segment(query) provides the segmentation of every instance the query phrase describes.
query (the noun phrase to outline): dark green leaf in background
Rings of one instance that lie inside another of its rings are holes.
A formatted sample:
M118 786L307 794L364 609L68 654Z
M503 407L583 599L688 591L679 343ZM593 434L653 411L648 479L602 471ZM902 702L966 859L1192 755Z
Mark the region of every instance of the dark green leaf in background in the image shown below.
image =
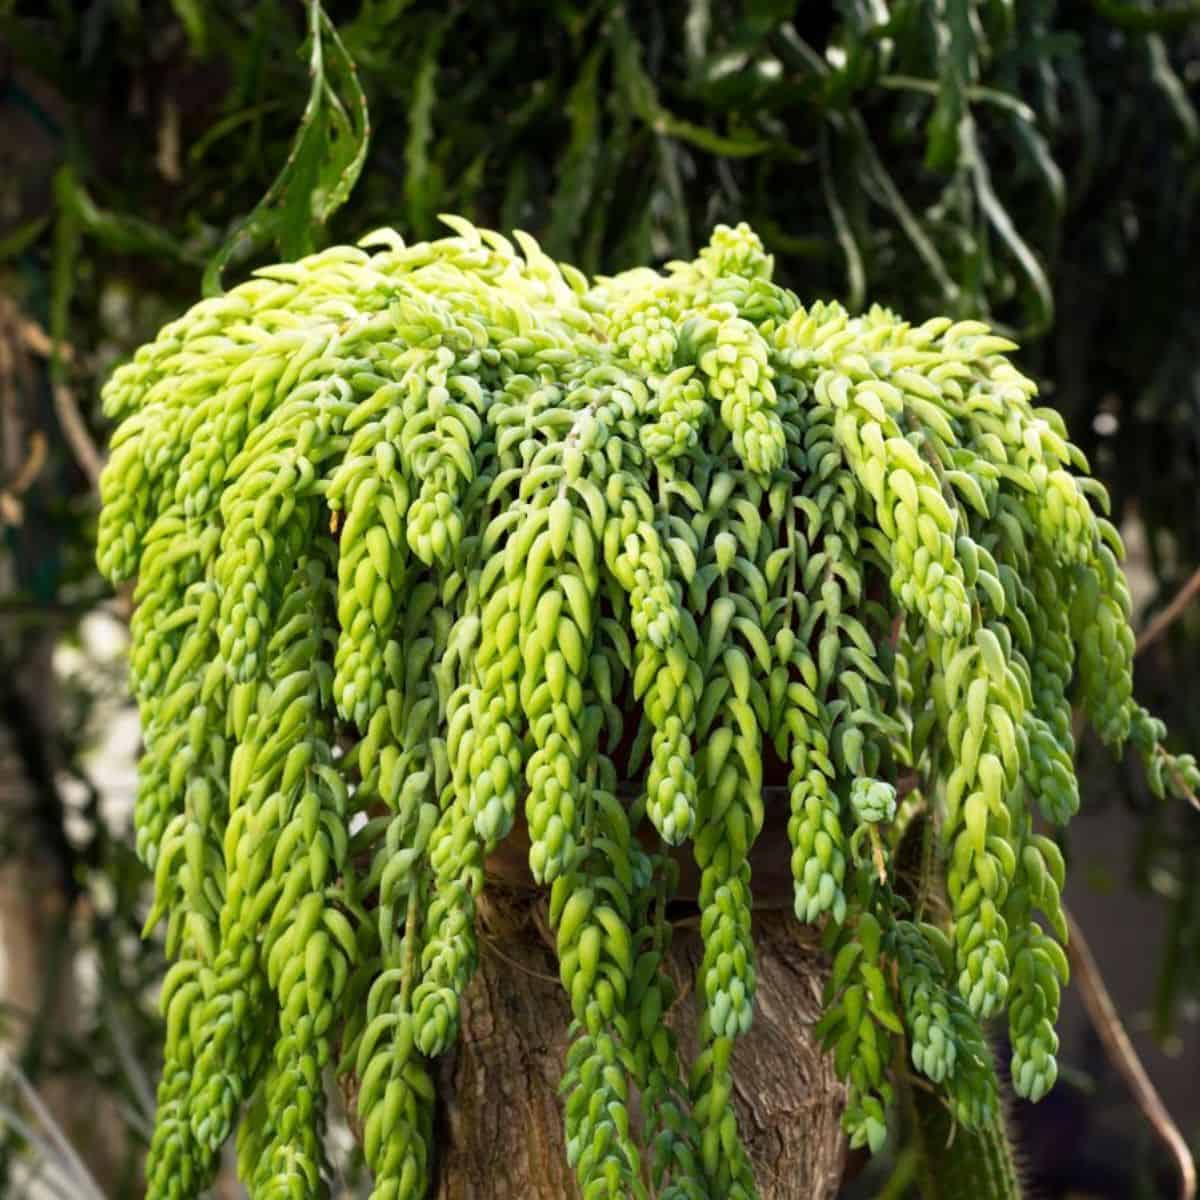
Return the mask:
M212 257L204 273L203 288L207 296L221 291L221 275L232 259L244 257L272 241L284 257L295 258L315 250L320 230L348 197L366 160L370 129L366 100L359 82L356 67L318 0L308 0L310 93L286 163L261 201L231 232L222 247Z

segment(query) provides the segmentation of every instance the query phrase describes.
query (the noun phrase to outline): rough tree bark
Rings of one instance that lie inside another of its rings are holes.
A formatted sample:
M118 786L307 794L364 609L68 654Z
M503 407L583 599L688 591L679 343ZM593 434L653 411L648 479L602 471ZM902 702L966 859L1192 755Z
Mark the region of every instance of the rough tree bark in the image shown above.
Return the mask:
M564 1152L557 1086L562 1073L570 1015L552 952L528 927L537 910L526 905L523 919L486 902L480 969L465 998L459 1047L439 1063L438 1166L434 1195L440 1200L561 1200L578 1195ZM764 1200L826 1200L836 1195L843 1173L846 1143L838 1125L845 1092L813 1036L826 965L812 933L784 911L762 911L754 914L759 976L755 1024L736 1050L735 1104ZM670 961L682 994L669 1021L679 1034L686 1062L695 1053L694 1003L690 988L702 952L698 932L686 924L676 929Z
M532 888L526 864L525 831L520 822L507 843L488 863L489 883L480 899L480 968L464 999L462 1032L456 1049L437 1064L438 1084L436 1199L444 1200L565 1200L579 1195L565 1157L558 1085L563 1070L570 1017L546 920L546 898ZM847 1148L839 1124L846 1092L814 1036L828 964L819 946L818 930L798 924L791 912L792 885L786 829L787 804L768 796L766 825L751 857L756 901L770 906L754 912L758 983L754 1026L735 1051L735 1106L764 1200L826 1200L836 1195L843 1176ZM677 921L669 961L680 995L668 1020L679 1036L685 1067L696 1054L694 980L703 949L695 917ZM697 879L689 858L681 857L680 899L683 910L695 899Z

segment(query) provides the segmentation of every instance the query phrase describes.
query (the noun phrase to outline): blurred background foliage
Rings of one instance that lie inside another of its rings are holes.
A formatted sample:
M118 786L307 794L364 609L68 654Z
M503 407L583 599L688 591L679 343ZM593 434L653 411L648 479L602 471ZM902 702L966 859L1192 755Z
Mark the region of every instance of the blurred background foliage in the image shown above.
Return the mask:
M8 966L2 1033L13 1053L0 1086L0 1193L36 1160L71 1196L83 1185L52 1134L55 1119L72 1133L108 1195L135 1196L153 1062L156 947L138 940L146 897L128 836L131 775L111 765L134 749L119 660L129 597L110 595L91 567L101 381L112 365L198 296L242 279L255 264L392 224L410 240L436 235L439 211L537 235L550 252L597 272L692 255L715 222L749 220L777 257L777 275L804 299L836 296L852 307L884 302L917 321L936 313L983 317L1020 338L1021 356L1106 481L1135 552L1143 622L1166 604L1200 564L1200 249L1195 232L1200 165L1200 7L1195 0L888 0L617 3L415 0L177 0L0 0L0 847L8 889L0 921ZM1077 895L1102 894L1146 924L1133 959L1157 1044L1177 1047L1200 994L1200 814L1163 807L1083 741L1084 806L1105 820L1102 842L1072 844ZM1169 1195L1169 1171L1112 1072L1086 1039L1064 1085L1024 1126L1029 1169L1048 1195ZM1141 659L1139 687L1185 745L1200 746L1199 614L1186 613ZM1101 1128L1115 1110L1123 1133L1103 1152L1079 1154L1078 1124ZM66 1090L41 1131L20 1081ZM112 1121L72 1121L72 1098L101 1096ZM1194 1092L1186 1133L1200 1127Z

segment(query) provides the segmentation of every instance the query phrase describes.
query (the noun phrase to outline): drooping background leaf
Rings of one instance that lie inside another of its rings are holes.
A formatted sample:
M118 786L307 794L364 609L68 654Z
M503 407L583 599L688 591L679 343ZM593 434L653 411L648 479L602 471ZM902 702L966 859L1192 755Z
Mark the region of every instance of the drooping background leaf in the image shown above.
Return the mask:
M222 272L234 257L243 257L265 245L275 245L283 256L295 259L313 251L324 225L350 195L367 155L370 125L367 107L354 63L318 0L308 0L308 67L311 82L309 96L285 164L255 208L237 224L205 269L203 288L207 296L219 292Z

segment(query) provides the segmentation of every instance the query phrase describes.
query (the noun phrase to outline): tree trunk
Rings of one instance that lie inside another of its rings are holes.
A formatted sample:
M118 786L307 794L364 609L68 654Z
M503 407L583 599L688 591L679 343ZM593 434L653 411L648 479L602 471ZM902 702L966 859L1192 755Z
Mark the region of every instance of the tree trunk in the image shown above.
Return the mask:
M435 1135L438 1164L433 1196L440 1200L561 1200L579 1195L565 1157L558 1086L565 1058L570 1011L547 940L535 931L546 926L538 897L519 899L490 885L481 899L480 968L464 999L462 1031L457 1047L438 1064L439 1106ZM787 911L762 911L755 914L759 983L754 1027L737 1047L735 1105L764 1200L821 1200L835 1196L841 1181L846 1148L839 1124L845 1092L813 1035L827 966L812 929L801 926ZM685 1064L696 1054L693 981L703 949L697 929L686 923L676 927L670 962L681 996L668 1020L679 1036Z

